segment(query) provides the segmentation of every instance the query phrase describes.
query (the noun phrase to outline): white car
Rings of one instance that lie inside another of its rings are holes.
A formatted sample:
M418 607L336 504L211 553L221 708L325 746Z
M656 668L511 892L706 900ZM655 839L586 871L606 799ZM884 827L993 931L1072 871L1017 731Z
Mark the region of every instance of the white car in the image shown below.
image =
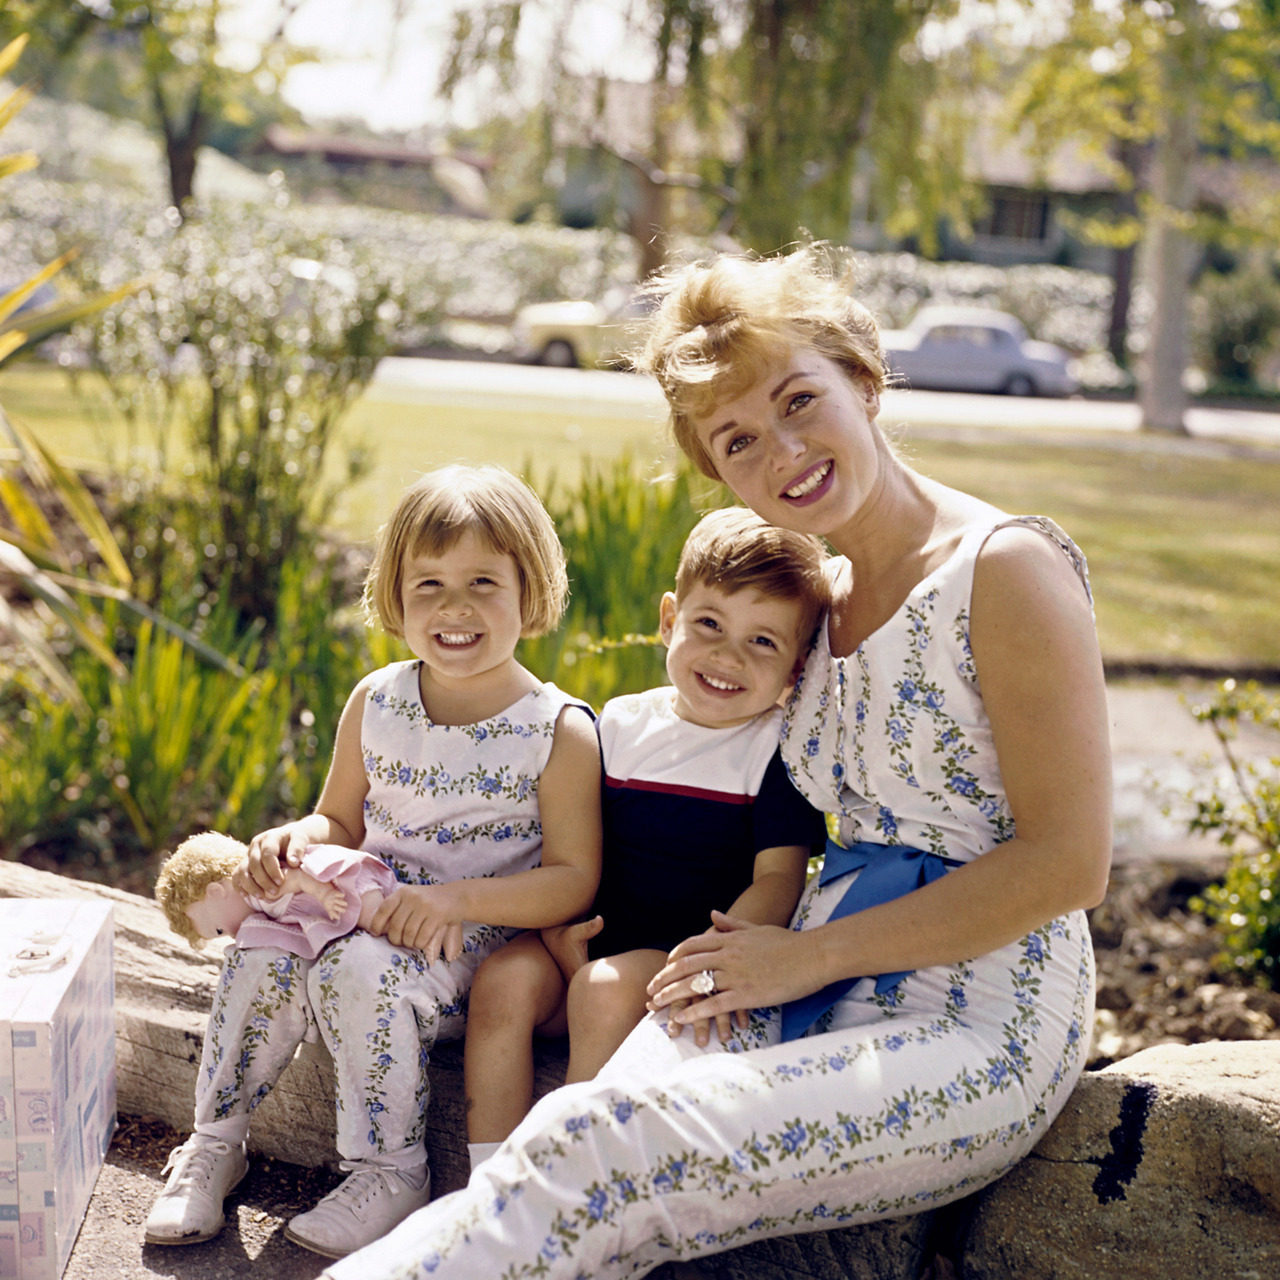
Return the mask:
M1052 344L1028 339L1021 323L1012 315L985 308L935 305L921 308L906 329L881 332L889 369L899 384L922 389L991 392L1025 396L1067 396L1079 389L1070 353Z
M558 367L618 367L626 363L623 353L632 340L632 325L652 309L652 301L629 291L612 291L600 302L581 300L529 304L518 312L513 328L515 353L520 360Z

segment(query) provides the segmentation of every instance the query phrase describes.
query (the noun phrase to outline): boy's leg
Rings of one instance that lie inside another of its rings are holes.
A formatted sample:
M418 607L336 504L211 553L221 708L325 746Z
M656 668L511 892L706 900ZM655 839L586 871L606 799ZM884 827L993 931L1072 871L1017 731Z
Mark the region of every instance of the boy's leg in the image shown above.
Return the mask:
M248 1170L244 1147L252 1110L266 1096L302 1041L310 1024L304 980L310 963L274 948L230 949L226 953L206 1031L196 1087L195 1133L171 1154L166 1170L168 1179L145 1224L144 1236L152 1244L189 1244L213 1238L224 1225L222 1202Z
M559 967L535 932L527 932L490 955L478 971L471 990L465 1045L465 1088L469 1144L502 1142L532 1107L534 1080L533 1041L534 1032L551 1035L563 1034L565 984Z
M666 962L666 953L652 949L640 949L590 962L579 970L570 984L567 1005L570 1042L570 1055L566 1085L592 1079L646 1014L647 984Z
M502 932L481 926L468 935L467 948L455 962L426 965L422 951L395 948L384 938L359 931L334 941L316 960L307 983L319 1031L334 1059L337 1113L336 1146L350 1176L313 1209L290 1220L285 1235L296 1243L332 1257L340 1257L379 1237L429 1200L430 1182L426 1166L425 1125L429 1088L426 1067L435 1040L457 1038L464 1030L469 985L482 960L505 939Z

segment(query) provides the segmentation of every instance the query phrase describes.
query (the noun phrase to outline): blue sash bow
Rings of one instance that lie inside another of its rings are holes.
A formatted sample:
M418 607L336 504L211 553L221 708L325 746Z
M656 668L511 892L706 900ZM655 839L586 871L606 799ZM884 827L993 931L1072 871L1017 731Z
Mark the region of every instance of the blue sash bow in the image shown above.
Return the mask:
M860 842L846 848L828 839L819 879L821 886L855 870L860 872L828 918L833 921L898 898L940 878L960 862L907 846ZM782 1005L782 1040L789 1041L799 1037L851 989L858 977L839 980L814 993ZM878 975L875 984L876 993L882 995L894 989L912 970Z

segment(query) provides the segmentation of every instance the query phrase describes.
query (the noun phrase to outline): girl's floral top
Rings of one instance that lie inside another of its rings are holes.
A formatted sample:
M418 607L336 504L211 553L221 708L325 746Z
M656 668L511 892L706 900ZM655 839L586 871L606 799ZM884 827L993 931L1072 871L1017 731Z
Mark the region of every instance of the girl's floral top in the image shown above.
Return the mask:
M1060 528L1045 517L1012 518L968 531L951 557L915 587L893 617L844 658L831 655L826 625L822 627L787 709L782 741L783 756L799 790L816 806L835 817L841 844L859 841L905 845L966 861L1013 837L1014 824L1001 779L969 643L969 617L975 560L986 540L996 528L1019 524L1044 532L1067 554L1088 592L1087 569L1083 555Z
M539 865L542 841L537 784L551 752L557 718L566 705L586 706L547 682L490 719L456 727L430 722L419 695L419 661L412 660L391 665L376 673L367 693L362 724L362 747L369 788L364 804L365 838L362 847L383 857L403 883L437 883L472 877L510 874Z

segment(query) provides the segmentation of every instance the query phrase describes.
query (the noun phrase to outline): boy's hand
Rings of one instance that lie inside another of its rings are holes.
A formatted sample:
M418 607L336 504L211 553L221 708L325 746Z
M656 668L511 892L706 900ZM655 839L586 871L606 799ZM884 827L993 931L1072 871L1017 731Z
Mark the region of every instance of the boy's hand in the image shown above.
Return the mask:
M449 960L449 951L455 947L454 959L461 949L461 934L463 919L462 894L456 881L448 884L402 886L389 896L375 914L370 925L370 932L385 936L395 946L423 950L428 964L434 963L444 953Z
M543 928L540 933L543 944L557 964L566 983L570 982L577 971L589 961L588 942L604 928L603 918L598 915L589 920Z
M233 886L240 892L272 899L280 895L288 869L299 867L311 842L298 823L288 823L257 834L248 846L246 862L232 875Z

